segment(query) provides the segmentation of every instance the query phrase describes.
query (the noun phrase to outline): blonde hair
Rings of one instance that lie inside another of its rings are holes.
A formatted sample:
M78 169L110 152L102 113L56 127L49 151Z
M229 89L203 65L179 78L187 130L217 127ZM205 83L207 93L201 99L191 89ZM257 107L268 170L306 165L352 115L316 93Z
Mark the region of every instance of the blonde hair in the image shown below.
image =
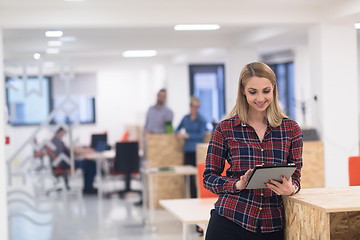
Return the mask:
M199 104L200 104L200 99L194 96L191 96L190 101L190 105L194 103L195 102Z
M249 105L244 94L244 88L249 78L254 76L266 78L272 83L273 87L273 100L269 106L266 110L265 115L267 120L272 127L277 127L281 125L282 119L287 117L283 112L279 104L278 97L278 92L277 88L276 77L274 73L269 66L264 63L260 62L253 62L246 65L243 69L240 74L238 86L238 91L236 103L229 115L231 117L238 116L243 123L248 123L248 115Z

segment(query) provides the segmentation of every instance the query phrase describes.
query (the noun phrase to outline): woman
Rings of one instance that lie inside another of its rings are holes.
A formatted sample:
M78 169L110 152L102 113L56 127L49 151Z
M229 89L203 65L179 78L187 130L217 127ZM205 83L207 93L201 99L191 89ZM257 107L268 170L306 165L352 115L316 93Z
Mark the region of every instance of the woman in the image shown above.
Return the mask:
M206 130L206 120L199 113L200 104L200 100L193 96L190 100L190 114L185 115L176 130L176 134L179 139L184 139L184 165L191 165L196 166L196 145L203 142ZM190 192L191 198L196 198L197 196L195 177L190 175Z
M253 62L245 66L240 75L236 105L231 112L229 118L222 121L218 124L214 132L208 149L204 174L204 187L220 196L215 204L215 208L212 212L205 240L220 239L228 240L233 239L277 239L283 239L284 217L284 211L282 196L292 195L300 191L300 172L302 165L302 131L296 122L286 117L279 106L277 85L275 75L269 66L260 62ZM264 183L267 188L251 190L244 189L254 165L267 164L283 164L285 163L296 163L297 169L289 179L282 177L282 183L272 180L268 183ZM225 178L220 176L226 160L230 165Z

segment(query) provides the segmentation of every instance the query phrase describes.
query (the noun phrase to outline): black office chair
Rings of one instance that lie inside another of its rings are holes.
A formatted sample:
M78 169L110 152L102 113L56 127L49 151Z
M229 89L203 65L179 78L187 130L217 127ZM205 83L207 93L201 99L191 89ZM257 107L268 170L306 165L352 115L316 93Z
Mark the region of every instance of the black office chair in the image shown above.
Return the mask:
M138 174L140 170L139 146L138 142L117 142L116 145L116 152L114 164L112 169L111 174L118 175L125 175L125 189L117 192L120 197L124 197L125 194L129 192L135 192L141 194L141 190L133 190L131 187L131 182L132 174Z

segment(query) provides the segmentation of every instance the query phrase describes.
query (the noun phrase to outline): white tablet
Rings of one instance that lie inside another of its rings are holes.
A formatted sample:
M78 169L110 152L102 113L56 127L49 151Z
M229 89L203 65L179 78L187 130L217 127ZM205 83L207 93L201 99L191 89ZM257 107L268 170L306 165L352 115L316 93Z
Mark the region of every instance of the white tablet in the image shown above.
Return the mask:
M296 169L296 165L294 163L290 163L288 164L284 164L264 165L256 165L253 170L246 185L246 189L256 189L267 188L265 184L264 183L271 179L275 180L282 183L281 176L285 176L288 180L290 178Z

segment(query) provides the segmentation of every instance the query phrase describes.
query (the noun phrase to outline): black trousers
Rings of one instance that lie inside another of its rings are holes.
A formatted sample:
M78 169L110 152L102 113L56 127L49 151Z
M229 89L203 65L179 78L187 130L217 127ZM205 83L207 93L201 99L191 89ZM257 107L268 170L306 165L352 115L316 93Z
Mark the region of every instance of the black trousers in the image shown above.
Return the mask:
M194 152L185 152L184 155L184 165L189 165L196 166L196 153ZM190 196L191 198L195 198L197 197L197 193L196 180L195 176L188 176L191 178L189 179L190 185Z
M252 232L246 230L237 224L226 218L217 214L215 210L211 210L211 217L209 221L208 228L207 228L205 240L220 240L218 239L225 240L284 240L284 234L283 230L270 233Z

